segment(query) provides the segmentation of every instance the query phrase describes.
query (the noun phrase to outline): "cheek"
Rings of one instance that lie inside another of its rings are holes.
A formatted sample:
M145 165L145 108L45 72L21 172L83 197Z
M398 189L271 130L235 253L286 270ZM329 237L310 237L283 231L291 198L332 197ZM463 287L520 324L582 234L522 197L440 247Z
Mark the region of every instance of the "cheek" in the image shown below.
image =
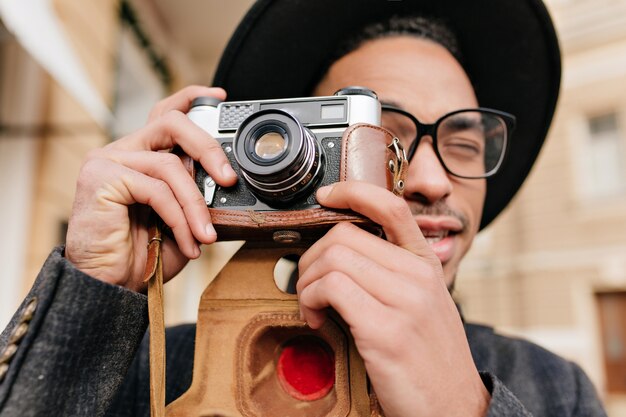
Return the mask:
M468 226L472 235L478 232L478 229L480 225L486 192L486 180L469 180L469 181L457 184L458 189L466 205L465 210L464 210L469 222Z

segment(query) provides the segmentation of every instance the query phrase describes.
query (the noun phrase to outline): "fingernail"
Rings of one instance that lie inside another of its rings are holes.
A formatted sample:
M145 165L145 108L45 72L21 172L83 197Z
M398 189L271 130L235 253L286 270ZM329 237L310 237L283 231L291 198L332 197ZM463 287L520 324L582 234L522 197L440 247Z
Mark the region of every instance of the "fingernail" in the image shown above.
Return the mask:
M234 178L236 177L236 173L235 172L230 165L231 164L225 164L222 169L222 172L225 177L230 178Z
M211 223L208 223L205 228L207 235L211 236L215 236L217 235L216 231Z
M200 256L201 252L200 247L196 245L194 248L193 253L194 251L195 258L198 258Z
M324 186L319 188L317 191L316 195L318 199L323 199L327 197L330 193L332 189L332 186L328 185L329 186Z

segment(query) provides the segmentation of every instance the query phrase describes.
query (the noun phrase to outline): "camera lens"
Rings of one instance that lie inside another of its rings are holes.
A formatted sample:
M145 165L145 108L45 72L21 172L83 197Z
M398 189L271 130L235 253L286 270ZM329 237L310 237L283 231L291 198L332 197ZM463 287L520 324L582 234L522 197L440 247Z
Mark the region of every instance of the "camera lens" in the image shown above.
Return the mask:
M256 112L243 121L236 133L233 142L234 156L251 191L270 205L280 205L298 198L319 181L323 175L323 154L315 136L292 115L283 110L269 109Z
M255 154L260 158L266 160L271 160L276 158L282 154L285 151L287 142L284 136L280 132L274 131L270 131L263 134L256 140L254 147Z

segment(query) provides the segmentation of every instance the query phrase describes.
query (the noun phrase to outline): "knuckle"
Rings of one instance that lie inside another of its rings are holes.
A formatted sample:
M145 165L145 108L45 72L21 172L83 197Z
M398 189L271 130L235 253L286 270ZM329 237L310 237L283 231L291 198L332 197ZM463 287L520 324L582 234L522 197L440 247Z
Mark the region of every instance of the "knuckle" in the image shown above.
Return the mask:
M298 295L298 297L300 297L305 287L303 281L300 279L299 278L296 282L296 292Z
M324 280L325 284L328 288L330 290L334 293L337 291L342 292L346 291L347 276L340 272L336 271L332 271L326 275Z
M102 161L100 158L93 156L86 158L81 167L79 177L79 181L84 178L85 175L95 174L101 170L102 165Z
M352 251L348 248L343 245L336 243L334 243L325 249L321 256L322 261L330 265L336 265L341 263L352 257Z
M348 222L340 222L331 228L331 230L326 234L332 238L336 238L353 230L356 226Z
M155 104L150 111L149 115L149 119L151 120L160 117L166 104L166 99L162 99Z
M346 264L349 264L358 271L370 271L374 266L373 261L355 251L351 248L347 246L339 244L334 244L330 247L329 247L323 255L323 261L328 263L327 264L332 268L339 270Z
M441 284L445 281L441 264L438 258L432 259L428 257L426 258L421 258L419 263L416 263L412 269L413 273L407 282L431 294L433 294L442 290ZM448 292L447 287L444 291Z
M200 152L199 162L205 166L214 164L219 163L226 162L227 160L226 156L220 144L216 140L211 138L211 139L204 142L204 145Z
M181 93L183 93L188 96L191 96L199 90L205 88L205 87L199 84L192 84L185 87L181 90Z
M384 329L385 334L382 340L393 341L386 350L388 355L392 357L401 357L405 355L404 351L410 344L410 342L406 340L408 332L407 331L408 327L404 324L404 320L399 320L396 318L388 325Z
M219 157L226 157L220 143L215 139L211 138L210 140L205 141L202 151L202 158L207 156L212 157L216 156Z
M301 256L300 257L297 263L297 266L298 270L300 273L301 274L304 272L306 263L305 261L306 253Z
M411 315L412 316L419 320L426 317L434 311L432 303L433 303L433 298L429 296L429 292L424 290L422 287L419 291L411 292L411 297L405 296L400 304L409 310Z
M312 298L308 296L307 292L302 294L299 294L299 302L303 307L307 309L314 310L315 304Z
M176 168L177 170L181 164L180 158L176 155L171 153L161 152L159 154L160 161L159 161L161 165L169 169Z
M190 201L192 205L200 206L206 206L206 203L204 197L199 193L193 193L193 194L190 199Z
M119 151L115 148L113 146L117 141L109 144L103 147L93 148L86 152L83 160L83 164L89 161L98 161L96 160L104 161L106 160L115 161L115 158Z
M169 186L165 181L157 179L153 179L152 190L155 197L165 198L169 197L172 193L170 188Z
M160 121L163 127L169 130L173 130L176 125L181 119L181 117L184 117L180 111L176 110L170 110L161 116Z
M206 145L207 151L212 152L222 152L222 148L219 142L216 141L218 140L213 139L208 141L207 140Z
M107 161L101 158L90 158L85 160L81 167L77 178L76 185L76 190L95 190L101 182L102 173L110 169L107 165Z
M394 196L394 197L387 206L387 212L392 219L398 219L396 220L404 219L411 216L411 212L409 207L405 201L401 198Z
M88 189L93 183L93 170L91 166L90 167L91 163L87 162L82 166L76 181L76 189L79 190Z

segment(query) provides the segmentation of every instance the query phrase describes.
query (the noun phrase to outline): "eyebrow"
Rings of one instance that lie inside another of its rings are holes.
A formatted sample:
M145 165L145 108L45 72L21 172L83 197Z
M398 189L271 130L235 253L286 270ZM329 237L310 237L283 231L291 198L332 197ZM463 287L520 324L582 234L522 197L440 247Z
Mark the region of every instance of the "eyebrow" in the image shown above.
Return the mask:
M466 117L453 117L451 121L445 124L457 130L463 129L474 128L478 129L483 130L482 123L477 119Z
M466 117L462 117L458 116L452 118L452 122L447 123L449 126L457 130L468 129L473 128L484 131L485 126L481 123L480 119L476 120L472 118ZM404 111L408 112L400 103L393 100L382 100L381 98L380 102L382 106L389 106L397 108ZM439 117L442 118L443 116Z
M381 105L386 105L398 108L406 111L406 109L399 103L395 101L391 100L380 100Z

